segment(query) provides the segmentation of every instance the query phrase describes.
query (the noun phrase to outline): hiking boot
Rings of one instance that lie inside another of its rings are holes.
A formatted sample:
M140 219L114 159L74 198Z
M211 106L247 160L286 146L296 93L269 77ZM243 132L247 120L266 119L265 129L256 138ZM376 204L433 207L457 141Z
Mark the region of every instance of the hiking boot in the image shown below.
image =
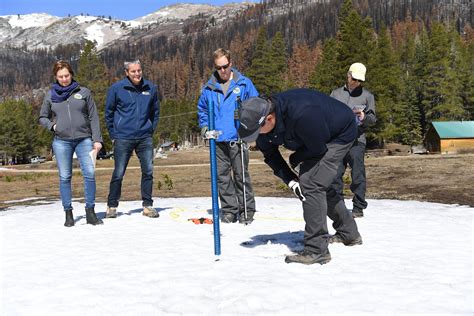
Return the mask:
M157 218L159 217L159 213L151 206L145 206L144 205L142 214L145 216L152 218Z
M254 212L247 212L247 218L245 218L245 213L243 212L241 212L239 216L239 223L246 225L248 225L252 223L254 219Z
M352 217L355 218L363 217L364 216L363 211L362 209L356 207L352 209Z
M65 213L65 221L64 226L68 227L72 227L75 224L73 215L72 210L66 210Z
M116 218L117 216L117 208L115 207L107 207L105 218Z
M305 250L304 251L298 254L294 255L289 255L285 257L285 262L288 263L300 263L309 265L310 264L318 263L322 265L327 263L331 260L331 256L329 252L329 251L324 254L318 254Z
M86 220L87 224L98 225L104 224L102 223L104 222L100 219L98 219L94 210L94 208L86 208Z
M237 220L236 215L232 213L228 212L222 214L221 222L224 223L235 223Z
M340 234L337 233L329 237L329 243L342 243L346 246L351 246L360 245L363 243L360 234L357 238L353 239L355 240L345 241Z

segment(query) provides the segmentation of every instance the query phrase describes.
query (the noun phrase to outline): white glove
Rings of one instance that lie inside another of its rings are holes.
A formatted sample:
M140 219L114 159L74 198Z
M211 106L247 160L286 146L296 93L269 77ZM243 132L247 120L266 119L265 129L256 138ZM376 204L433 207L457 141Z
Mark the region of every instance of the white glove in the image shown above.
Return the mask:
M299 201L306 201L306 199L302 193L299 182L292 180L291 180L288 185L292 190L296 197L297 197L301 200Z
M205 133L205 137L203 138L208 139L217 139L222 133L222 131L218 130L215 130L211 131L206 131Z

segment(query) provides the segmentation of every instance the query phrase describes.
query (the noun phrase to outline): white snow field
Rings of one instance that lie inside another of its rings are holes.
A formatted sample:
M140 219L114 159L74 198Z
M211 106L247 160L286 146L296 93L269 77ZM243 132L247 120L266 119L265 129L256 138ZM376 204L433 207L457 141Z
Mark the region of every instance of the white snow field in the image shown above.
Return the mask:
M374 314L383 315L428 314L473 315L473 207L397 200L370 200L364 217L356 220L365 244L348 248L341 244L329 245L332 261L325 265L285 264L285 255L302 249L304 224L301 205L296 198L257 198L257 218L251 225L221 224L221 256L214 256L213 225L191 223L188 218L211 217L211 198L155 198L155 207L161 214L157 219L141 216L141 201L121 202L117 219L104 219L103 226L86 225L83 203L74 202L76 225L71 228L63 227L64 217L60 201L49 204L39 201L30 206L16 206L0 213L1 243L0 251L1 279L0 315L277 315ZM104 217L105 203L95 206L99 217Z

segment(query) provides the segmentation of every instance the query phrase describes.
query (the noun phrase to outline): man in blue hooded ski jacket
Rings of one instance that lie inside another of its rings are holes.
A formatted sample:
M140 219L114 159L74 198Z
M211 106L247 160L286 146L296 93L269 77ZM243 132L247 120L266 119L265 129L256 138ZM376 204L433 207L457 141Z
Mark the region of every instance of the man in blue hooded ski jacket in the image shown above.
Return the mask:
M220 48L213 53L213 59L215 70L203 88L198 103L198 118L203 138L208 130L208 107L213 105L215 120L215 129L221 133L216 140L216 152L219 196L221 204L222 222L227 223L234 223L238 218L240 223L248 224L252 222L255 211L255 202L248 169L248 148L246 144L239 141L237 130L239 124L235 114L240 102L252 97L258 96L258 92L250 79L246 77L232 67L230 51ZM244 186L245 188L245 203L244 200ZM242 153L244 157L242 162Z

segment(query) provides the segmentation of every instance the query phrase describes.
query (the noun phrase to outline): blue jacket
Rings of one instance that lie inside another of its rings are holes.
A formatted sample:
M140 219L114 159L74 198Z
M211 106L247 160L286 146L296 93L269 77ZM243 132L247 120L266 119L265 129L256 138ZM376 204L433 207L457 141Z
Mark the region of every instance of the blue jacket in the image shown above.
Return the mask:
M357 131L355 116L351 109L341 102L316 90L302 89L294 89L271 96L272 105L275 105L276 125L272 131L266 134L260 134L257 140L257 146L263 152L265 161L273 170L276 176L280 177L287 184L292 180L297 178L279 152L278 148L280 144L294 152L290 157L290 163L293 167L306 160L320 160L327 150L326 144L331 143L346 144L351 143L356 139Z
M238 135L236 127L236 122L234 118L234 112L237 106L237 96L243 101L251 97L258 96L258 92L250 79L244 76L233 68L233 77L226 95L224 95L220 85L214 73L206 84L202 89L201 95L198 102L198 117L200 127L208 127L208 107L211 101L214 107L215 123L215 130L223 132L216 141L223 142L234 141L238 140Z
M107 94L105 113L105 118L107 126L111 139L140 139L152 136L157 126L159 119L160 106L158 96L157 87L147 80L143 80L139 86L134 86L127 76L126 78L117 82L110 87Z

